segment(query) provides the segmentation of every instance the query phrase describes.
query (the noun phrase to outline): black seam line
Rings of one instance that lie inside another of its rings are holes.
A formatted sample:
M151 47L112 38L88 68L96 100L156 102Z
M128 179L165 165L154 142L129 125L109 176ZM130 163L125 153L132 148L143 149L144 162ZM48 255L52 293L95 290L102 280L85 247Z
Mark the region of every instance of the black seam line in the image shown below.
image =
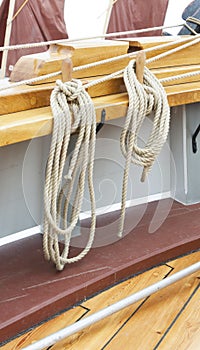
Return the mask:
M75 321L75 323L79 321L86 315L87 315L88 312L91 311L91 310L81 305L78 306L82 308L86 311ZM53 346L54 345L50 345L46 350L50 350Z
M92 311L91 310L81 305L79 306L81 307L86 311L74 322L77 322L81 320L84 316L88 314L88 312Z
M0 340L0 348L5 345L14 340L31 331L32 331L38 327L42 325L47 323L48 322L53 319L55 319L59 316L62 315L68 311L73 309L80 306L85 309L88 309L80 304L80 303L85 301L80 301L72 306L65 308L62 310L57 312L53 315L49 317L48 317L40 322L39 322L28 328L18 333L2 342ZM84 314L85 316L85 313Z
M83 305L79 305L80 307L84 309L84 310L91 311L91 309L87 307L86 307Z
M174 269L174 268L166 264L164 265L167 266L169 269L170 267L170 269L163 278L162 280L166 278L171 274Z
M172 270L174 270L174 267L173 267L167 263L164 265L168 267Z
M88 312L91 311L90 309L81 305L78 305L86 311L75 321L75 323L79 321L86 315L87 315ZM56 344L50 346L45 350L49 350Z
M128 322L134 315L143 305L149 298L148 296L146 299L145 297L145 299L127 319L122 325L112 336L108 341L100 350L104 350L110 343L114 338L121 330Z
M186 302L176 316L172 322L163 335L159 341L153 349L153 350L157 350L160 345L173 326L180 316L181 314L187 306L191 300L198 290L200 286L200 283L199 283L190 296Z

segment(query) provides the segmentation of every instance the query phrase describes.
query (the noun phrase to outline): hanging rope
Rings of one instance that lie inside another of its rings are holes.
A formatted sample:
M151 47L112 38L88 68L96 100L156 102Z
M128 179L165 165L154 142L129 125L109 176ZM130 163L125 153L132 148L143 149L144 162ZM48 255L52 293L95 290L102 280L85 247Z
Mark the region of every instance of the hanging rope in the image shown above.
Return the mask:
M135 61L130 61L124 72L124 80L129 97L129 106L123 130L121 134L120 144L122 153L126 159L123 180L120 223L119 230L119 237L122 237L124 225L127 191L128 179L130 164L134 163L143 167L143 171L141 181L144 181L147 174L150 170L155 160L167 138L169 129L170 111L165 91L163 87L155 76L145 67L144 72L144 82L142 85L137 79L134 69ZM146 144L143 148L139 146L139 132L146 116L153 112L154 113L154 117L152 129L150 136Z
M76 262L83 258L90 251L94 238L96 221L95 210L95 200L93 184L93 168L95 147L96 119L93 103L79 80L74 80L63 84L59 80L51 96L51 103L54 119L54 124L49 157L47 165L44 193L44 227L43 244L45 257L55 263L58 270L62 270L66 264ZM119 233L119 237L122 237L124 225L127 192L128 176L131 162L144 167L141 181L144 181L163 145L166 141L169 129L170 111L166 95L164 89L156 77L145 67L144 72L144 84L139 83L135 74L135 59L126 68L124 74L124 80L129 97L129 105L127 115L121 137L120 142L122 153L126 159L124 172ZM88 174L88 182L91 204L91 225L90 234L87 245L79 255L69 259L69 249L72 233L77 224L82 205L86 178ZM154 114L153 128L146 144L143 148L138 145L139 132L146 116L153 112ZM79 127L78 137L64 182L63 177L64 168L68 151L70 136ZM59 244L60 236L64 238L64 247L61 253ZM78 178L78 185L75 190L75 179ZM72 202L72 209L70 214L70 202ZM75 191L75 199L71 198Z
M74 80L70 82L64 83L57 81L57 86L52 93L51 98L51 105L54 118L54 122L49 156L47 164L44 192L44 223L43 248L46 259L51 260L55 263L58 270L62 270L66 263L71 263L81 260L89 251L93 242L96 222L95 209L95 200L93 184L93 168L95 148L96 132L96 117L94 107L91 99L83 87L80 81ZM72 232L77 224L83 200L86 177L87 178L90 195L91 207L91 225L89 238L86 246L81 253L72 258L68 258L69 252L69 248ZM67 158L70 138L70 134L76 130L79 128L78 135L74 150L68 169L67 175L63 178L64 167ZM60 236L64 238L64 249L60 252L59 240ZM75 189L75 179L78 179L78 184ZM71 197L75 191L75 198Z

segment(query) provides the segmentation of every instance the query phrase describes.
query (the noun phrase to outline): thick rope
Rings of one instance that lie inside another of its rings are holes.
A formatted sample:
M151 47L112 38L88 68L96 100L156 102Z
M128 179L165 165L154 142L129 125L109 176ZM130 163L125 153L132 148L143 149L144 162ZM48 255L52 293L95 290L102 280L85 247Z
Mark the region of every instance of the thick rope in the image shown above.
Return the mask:
M74 81L71 83L67 83L68 87L61 83L58 83L59 88L52 93L51 104L54 116L54 126L55 134L53 131L51 150L48 164L44 195L45 203L44 236L44 251L46 258L54 261L58 270L62 270L65 264L77 261L84 257L90 249L94 238L95 224L96 220L95 215L95 206L94 193L92 181L93 165L88 167L88 182L91 193L91 203L92 219L90 236L86 248L76 257L68 259L70 241L72 232L77 223L81 207L84 192L85 180L88 159L91 161L89 153L93 154L92 158L94 161L94 147L91 153L87 145L83 153L82 141L84 132L87 141L85 145L90 142L90 132L93 136L91 138L95 143L95 130L94 126L96 122L94 107L90 99L91 110L94 117L92 131L83 126L82 121L86 121L86 117L79 119L75 119L76 128L81 125L79 137L71 163L66 183L60 190L64 165L69 142L71 122L70 109L77 118L77 104L66 108L66 98L63 93L67 95L69 101L77 98L80 104L79 109L83 101L78 96L79 92L85 91L79 85L74 92ZM119 236L122 236L124 225L127 191L128 175L131 162L143 166L142 182L144 180L156 157L159 153L168 135L170 114L166 95L163 87L151 72L146 67L144 74L144 84L140 84L135 76L134 69L135 60L132 60L126 69L118 71L85 85L87 88L112 78L124 72L124 79L129 97L129 106L125 125L121 137L121 150L126 159L126 163L124 173L120 224L119 231ZM139 131L146 115L150 114L154 110L154 121L152 131L149 139L146 145L143 149L138 146L137 141ZM79 176L79 187L76 192L71 217L71 223L67 226L69 207L69 202L71 197L78 166L78 154L83 156L83 169ZM196 35L195 39L190 40L184 44L147 60L146 63L150 63L195 44L199 43L200 37ZM177 76L163 79L163 81L169 81L183 77L199 74L199 72L191 72ZM61 254L59 246L59 233L65 236L65 246ZM92 66L105 63L104 61L97 63L92 63ZM82 69L89 65L77 67L77 70ZM64 116L67 116L67 128L66 128ZM60 125L57 121L56 116L60 116ZM164 45L165 46L172 45L172 42ZM67 191L66 199L64 199L65 191ZM115 59L112 58L105 61L111 61ZM66 135L62 132L66 129ZM61 140L57 143L57 137ZM59 170L59 164L61 164L61 170ZM61 92L61 95L55 95ZM84 157L86 153L88 158ZM69 96L72 94L73 98Z
M93 182L93 168L95 148L96 132L96 117L94 107L91 99L83 87L80 81L75 80L63 84L61 81L57 81L57 86L53 91L51 97L51 105L54 118L54 122L49 156L47 164L44 192L44 223L43 248L46 259L51 260L55 263L58 270L62 270L66 263L72 263L80 260L88 253L93 243L96 223L95 206L95 200ZM75 257L69 259L69 247L72 233L78 221L83 199L86 177L88 182L91 205L91 227L88 242L85 248ZM64 167L67 157L71 131L73 132L79 128L78 138L75 147L69 166L67 175L63 178ZM64 237L64 249L60 252L59 237ZM74 191L75 179L79 180L75 191L75 198L71 197ZM70 214L70 203L72 208Z
M51 96L51 104L54 117L54 126L52 136L52 140L47 168L44 195L45 214L44 223L44 251L46 258L54 262L58 270L62 270L65 264L78 261L84 257L91 248L94 238L96 218L94 192L92 180L95 143L95 132L96 118L92 101L77 79L64 84L59 81ZM143 166L142 181L144 181L163 145L166 141L169 129L170 110L164 89L156 77L145 67L144 72L144 83L142 84L138 81L135 72L135 60L132 60L124 71L124 80L129 97L129 105L124 127L121 136L120 142L122 153L126 159L124 172L119 233L119 237L122 237L124 225L127 193L128 177L131 162ZM79 255L73 258L69 258L69 248L72 232L77 223L81 209L85 185L86 174L87 170L91 202L91 230L87 246ZM146 145L142 148L138 145L139 132L146 116L154 112L154 118L152 130ZM78 138L64 184L62 180L71 132L79 128L80 129ZM64 236L64 249L60 253L59 240L60 235ZM75 181L78 175L78 185L74 199L72 199ZM72 201L72 211L69 219L69 209L70 201ZM74 123L70 122L73 117Z
M183 26L185 22L179 24L167 26L162 26L147 28L134 30L119 32L110 33L97 36L93 36L70 39L60 39L41 42L31 43L20 44L7 46L0 47L0 51L24 49L28 48L39 47L56 44L69 43L73 43L73 42L89 40L100 39L109 38L109 37L126 35L133 34L144 33L156 30L160 30L178 27L182 27Z
M126 160L123 181L120 224L119 229L119 237L122 237L124 225L126 202L127 194L128 176L131 162L143 167L143 171L141 181L144 181L147 174L150 170L155 160L167 138L169 129L170 111L165 90L156 77L145 67L144 72L144 83L142 84L138 81L134 69L135 61L130 61L124 72L124 80L129 97L129 105L126 119L120 140L121 150ZM139 136L139 132L146 116L151 113L154 113L154 117L152 129L150 136L146 144L143 148L139 146L138 142Z
M93 184L93 169L96 133L96 118L93 104L89 96L84 89L80 81L75 80L63 84L60 80L51 95L51 103L54 119L54 123L51 146L47 166L44 193L44 225L43 246L45 258L55 263L57 269L62 270L66 264L76 262L83 258L90 251L94 238L96 221L95 208L95 200ZM121 136L120 142L122 153L126 159L123 182L121 213L119 232L119 237L122 237L124 225L126 204L128 177L131 162L143 166L142 182L148 174L167 137L169 129L170 110L165 92L162 86L152 73L145 67L143 84L139 83L134 71L136 61L132 60L126 68L124 74L124 79L129 97L129 106L125 123ZM85 186L87 173L91 204L91 227L88 242L82 252L73 258L69 258L69 248L73 230L77 224L82 204ZM144 148L138 145L138 134L146 116L154 111L154 120L151 134ZM76 131L79 127L79 134L69 166L65 181L63 181L63 173L67 155L71 132ZM64 247L61 253L59 242L60 237L64 237ZM78 185L75 191L75 196L73 200L74 186L77 177ZM70 214L70 202L72 202L72 209Z

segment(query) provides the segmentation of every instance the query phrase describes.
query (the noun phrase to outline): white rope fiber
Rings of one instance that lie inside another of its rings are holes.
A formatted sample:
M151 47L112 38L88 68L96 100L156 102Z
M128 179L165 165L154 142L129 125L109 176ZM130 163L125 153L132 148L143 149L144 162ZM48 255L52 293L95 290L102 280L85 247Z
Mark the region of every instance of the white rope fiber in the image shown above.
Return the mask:
M63 270L65 263L71 263L81 260L89 251L93 243L96 222L95 205L95 200L93 184L93 169L95 148L96 132L96 117L94 107L91 99L83 87L80 81L75 80L65 83L57 80L57 86L53 91L51 97L51 105L54 118L54 122L49 156L47 164L44 192L44 227L43 244L44 254L47 260L51 260L55 263L58 270ZM69 259L69 248L72 232L77 224L82 205L86 178L87 178L90 195L91 207L91 227L88 242L85 248L75 257ZM64 168L68 153L70 134L76 130L79 128L78 136L68 169L67 175L63 177ZM60 237L64 238L64 248L60 252L59 239ZM75 189L75 178L78 178L78 184ZM75 198L72 196L75 191ZM72 209L70 213L70 205Z
M170 110L165 90L156 77L145 67L144 72L144 82L142 85L137 78L134 69L135 62L134 60L129 63L124 72L124 80L129 97L129 106L123 130L121 134L120 144L122 153L126 159L124 172L122 193L121 210L121 214L119 230L119 237L122 237L124 225L127 191L128 179L130 164L134 163L143 167L143 171L141 181L144 181L147 174L150 170L155 160L167 138L169 129L170 115ZM139 132L145 119L145 117L152 113L154 114L154 118L151 133L148 140L143 148L139 144Z
M39 83L39 84L43 81L47 79L59 76L61 73L61 71L57 71L59 72L55 72L43 75L33 78L28 79L21 81L13 83L10 83L4 86L0 87L0 92L6 90L11 89L24 85L29 85Z
M190 77L194 77L200 75L200 70L196 70L198 71L193 71L186 73L181 74L173 76L167 77L160 79L159 80L161 84L164 83L170 83L170 82L186 78Z

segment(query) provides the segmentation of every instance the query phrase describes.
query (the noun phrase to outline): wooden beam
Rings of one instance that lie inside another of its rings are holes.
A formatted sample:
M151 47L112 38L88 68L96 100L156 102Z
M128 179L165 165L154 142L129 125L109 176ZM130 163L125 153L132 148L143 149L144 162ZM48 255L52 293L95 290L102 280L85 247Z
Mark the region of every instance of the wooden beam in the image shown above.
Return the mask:
M16 63L12 72L10 76L10 81L15 82L23 80L37 77L58 71L61 71L62 65L62 61L67 58L71 58L74 67L87 64L93 62L100 61L105 59L114 57L119 55L126 54L128 50L129 44L128 42L113 41L105 40L99 40L101 41L77 42L72 44L66 43L67 44L52 45L49 50L45 52L22 56ZM58 78L52 77L44 81L47 82L53 82ZM87 71L87 76L92 76ZM99 74L102 75L103 73Z
M200 43L196 44L169 55L151 63L147 63L147 67L151 69L154 68L160 68L177 67L191 65L200 65ZM73 78L84 78L94 76L104 75L109 74L122 69L127 66L130 60L136 58L137 50L130 59L130 57L126 57L117 61L115 61L98 66L94 67L86 68L80 71L73 72ZM165 48L158 48L154 50L146 52L146 60L147 60L162 53L166 52L175 47L172 43L171 45ZM141 45L141 49L148 49L151 42L150 40L147 44L145 42ZM181 41L177 40L177 47L182 45ZM155 44L161 44L164 42L158 43L153 42L152 47L158 46ZM141 43L138 41L138 45Z
M53 120L51 109L50 107L45 107L43 108L38 108L30 110L13 113L5 114L0 117L0 146L4 146L46 135L51 133ZM126 115L128 104L128 98L127 93L120 93L107 96L93 98L96 112L96 118L97 122L100 122L102 109L105 109L106 113L106 120L116 119ZM166 88L168 99L170 106L175 106L190 103L200 102L200 85L198 81L193 83L170 86Z
M48 52L44 53L22 56L16 64L10 78L13 81L17 81L34 77L36 77L61 70L62 60L70 56L74 67L87 64L93 62L99 61L121 55L126 54L130 43L122 41L114 41L102 40L95 42L88 43L82 42L76 43L69 45L69 43L57 45L53 45ZM177 66L196 65L200 64L199 58L200 56L200 43L196 44L151 63L147 63L148 68L164 68ZM135 56L133 52L133 57L125 57L119 60L110 62L76 71L73 72L73 78L83 78L106 75L125 68L131 59L136 57L137 51L136 51ZM164 39L162 36L162 42L158 37L157 41L151 38L143 40L139 39L134 41L138 46L134 46L134 50L139 50L139 44L141 49L148 49L164 42L168 43L170 39ZM173 44L175 38L171 37L172 44L166 48L161 47L151 51L146 52L146 58L147 60L162 53L166 52L175 47ZM50 78L45 82L51 82L56 80L58 78ZM182 45L181 39L177 41L177 47Z
M50 102L50 96L53 89L55 87L55 83L49 83L47 84L43 84L32 86L24 85L16 88L10 89L0 92L0 115L31 109L49 106ZM106 95L116 94L125 92L126 90L122 76L120 76L88 88L88 92L91 97L98 97ZM151 69L157 78L161 79L163 78L200 70L200 65L190 65L186 66L176 67L163 68ZM200 74L192 77L187 78L183 78L177 81L173 81L169 83L165 83L162 85L166 87L168 86L186 83L191 83L196 81L200 81ZM82 79L83 84L98 79L97 77ZM67 62L67 73L64 80L70 80L70 70ZM5 83L3 80L1 84Z

